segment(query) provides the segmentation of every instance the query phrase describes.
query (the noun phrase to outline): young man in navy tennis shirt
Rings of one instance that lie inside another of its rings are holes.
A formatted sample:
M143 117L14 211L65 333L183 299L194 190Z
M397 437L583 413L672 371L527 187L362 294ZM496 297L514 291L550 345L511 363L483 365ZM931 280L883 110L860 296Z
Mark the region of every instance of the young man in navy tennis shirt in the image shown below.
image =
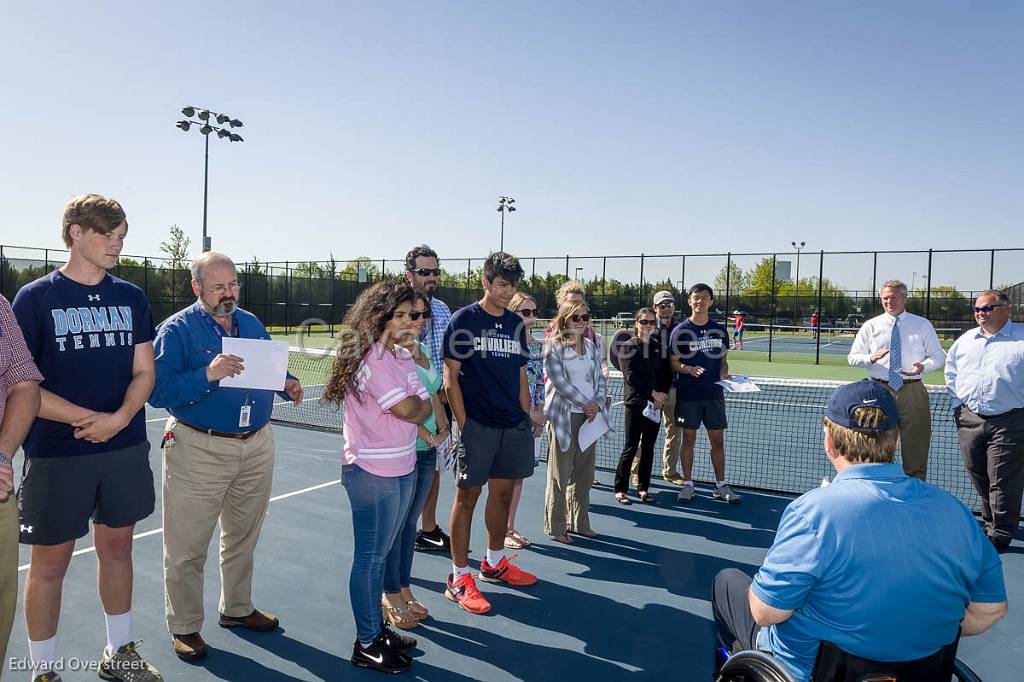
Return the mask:
M161 680L158 671L139 657L131 636L132 575L132 539L135 524L149 516L154 508L153 476L149 465L144 406L154 385L153 318L144 294L139 288L105 272L117 263L128 228L123 208L112 199L92 194L73 198L64 212L62 236L71 253L65 266L21 288L12 305L31 354L43 376L39 414L25 442L26 470L21 486L19 504L22 543L33 545L25 586L24 605L34 675L40 678L57 667L56 642L63 580L77 539L88 534L91 519L98 563L98 586L106 618L107 640L99 670L111 679Z
M470 613L486 613L491 606L478 591L468 565L468 548L473 512L484 483L488 485L485 521L488 532L488 548L479 573L482 580L520 586L535 584L536 577L511 564L503 549L514 481L532 476L534 448L526 366L528 358L526 331L520 316L506 309L524 272L516 258L503 252L495 252L484 262L483 299L454 313L444 338L445 384L449 403L461 434L461 446L457 451L455 468L457 488L451 516L451 540L453 568L447 582L446 596Z
M683 430L682 459L684 481L678 497L679 502L689 503L693 497L692 469L697 432L702 423L707 431L716 483L714 497L732 503L739 503L742 498L725 483L725 459L724 432L727 422L723 388L717 382L730 376L726 357L729 347L729 337L725 326L710 319L709 311L714 299L713 289L706 284L700 283L691 287L687 295L692 315L675 327L670 339L670 361L676 377L676 421Z

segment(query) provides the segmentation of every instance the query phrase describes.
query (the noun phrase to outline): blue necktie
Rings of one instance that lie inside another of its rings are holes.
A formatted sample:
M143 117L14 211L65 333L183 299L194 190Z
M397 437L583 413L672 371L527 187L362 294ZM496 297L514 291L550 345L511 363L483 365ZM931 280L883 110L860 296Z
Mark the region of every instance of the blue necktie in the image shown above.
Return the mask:
M891 334L890 343L888 379L890 387L895 391L899 391L903 384L904 380L901 373L902 367L902 355L901 338L897 317L894 321Z

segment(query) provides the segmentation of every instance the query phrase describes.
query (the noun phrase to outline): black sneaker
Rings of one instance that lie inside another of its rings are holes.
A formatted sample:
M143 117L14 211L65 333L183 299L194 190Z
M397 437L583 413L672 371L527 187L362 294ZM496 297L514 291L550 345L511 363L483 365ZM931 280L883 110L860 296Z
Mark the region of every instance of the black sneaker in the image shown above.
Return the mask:
M373 640L369 647L363 648L359 641L355 640L351 661L353 665L390 674L405 672L411 665L411 659L388 645L385 640L384 631Z
M399 652L403 652L417 647L417 640L411 637L402 634L390 628L388 624L382 621L381 626L381 635L388 646L393 649Z
M428 532L421 530L417 531L415 543L415 550L425 552L439 552L450 553L451 549L450 538L438 525L433 530Z

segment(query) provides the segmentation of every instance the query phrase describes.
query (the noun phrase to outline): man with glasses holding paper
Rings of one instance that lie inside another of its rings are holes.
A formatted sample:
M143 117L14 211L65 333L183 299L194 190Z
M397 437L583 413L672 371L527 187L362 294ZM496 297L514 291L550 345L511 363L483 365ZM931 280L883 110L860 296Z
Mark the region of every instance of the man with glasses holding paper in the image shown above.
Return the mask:
M176 656L188 662L203 659L209 651L200 633L203 622L203 575L209 542L219 517L221 524L220 553L221 592L218 623L225 628L242 627L252 631L270 631L278 627L277 616L254 608L251 595L253 556L269 501L274 461L274 437L269 425L275 392L264 388L246 388L240 377L237 387L221 384L245 371L243 357L223 351L231 339L271 339L260 319L237 306L240 288L234 263L224 254L208 251L192 263L192 288L198 300L161 324L155 342L157 379L149 404L170 411L162 445L164 450L163 485L164 568L167 622ZM283 396L300 405L304 392L297 378L282 375Z
M1024 325L1011 321L1009 300L1005 292L988 289L977 297L973 310L978 327L969 330L957 339L949 351L945 368L945 379L954 405L962 458L982 504L982 517L986 533L999 553L1007 549L1019 526L1024 478Z

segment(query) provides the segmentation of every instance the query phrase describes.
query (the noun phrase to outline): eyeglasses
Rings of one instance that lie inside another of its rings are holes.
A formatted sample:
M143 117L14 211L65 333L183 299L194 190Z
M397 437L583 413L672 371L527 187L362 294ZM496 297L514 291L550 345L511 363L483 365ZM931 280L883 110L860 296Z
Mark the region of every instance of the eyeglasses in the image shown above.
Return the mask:
M240 291L242 284L234 280L226 285L220 284L209 287L209 290L216 295L222 295L230 290L236 291Z
M431 309L426 309L422 311L414 310L409 313L408 316L410 320L415 321L422 317L425 319L431 319Z
M661 309L669 308L674 306L674 302L663 302L656 305L656 308Z
M570 316L570 320L575 323L582 321L585 322L589 322L592 317L588 314L584 314L580 315L574 315Z
M652 326L657 324L656 320L645 319L637 320L637 324L644 326Z
M533 317L537 315L539 311L538 309L522 308L517 311L521 316L526 317Z
M422 277L435 276L435 277L439 276L441 272L441 268L418 268L414 269L410 269L409 271L418 275Z
M1004 307L1009 304L1001 303L999 304L995 304L980 306L976 306L972 307L973 312L976 313L983 312L988 313L992 312L995 308Z

